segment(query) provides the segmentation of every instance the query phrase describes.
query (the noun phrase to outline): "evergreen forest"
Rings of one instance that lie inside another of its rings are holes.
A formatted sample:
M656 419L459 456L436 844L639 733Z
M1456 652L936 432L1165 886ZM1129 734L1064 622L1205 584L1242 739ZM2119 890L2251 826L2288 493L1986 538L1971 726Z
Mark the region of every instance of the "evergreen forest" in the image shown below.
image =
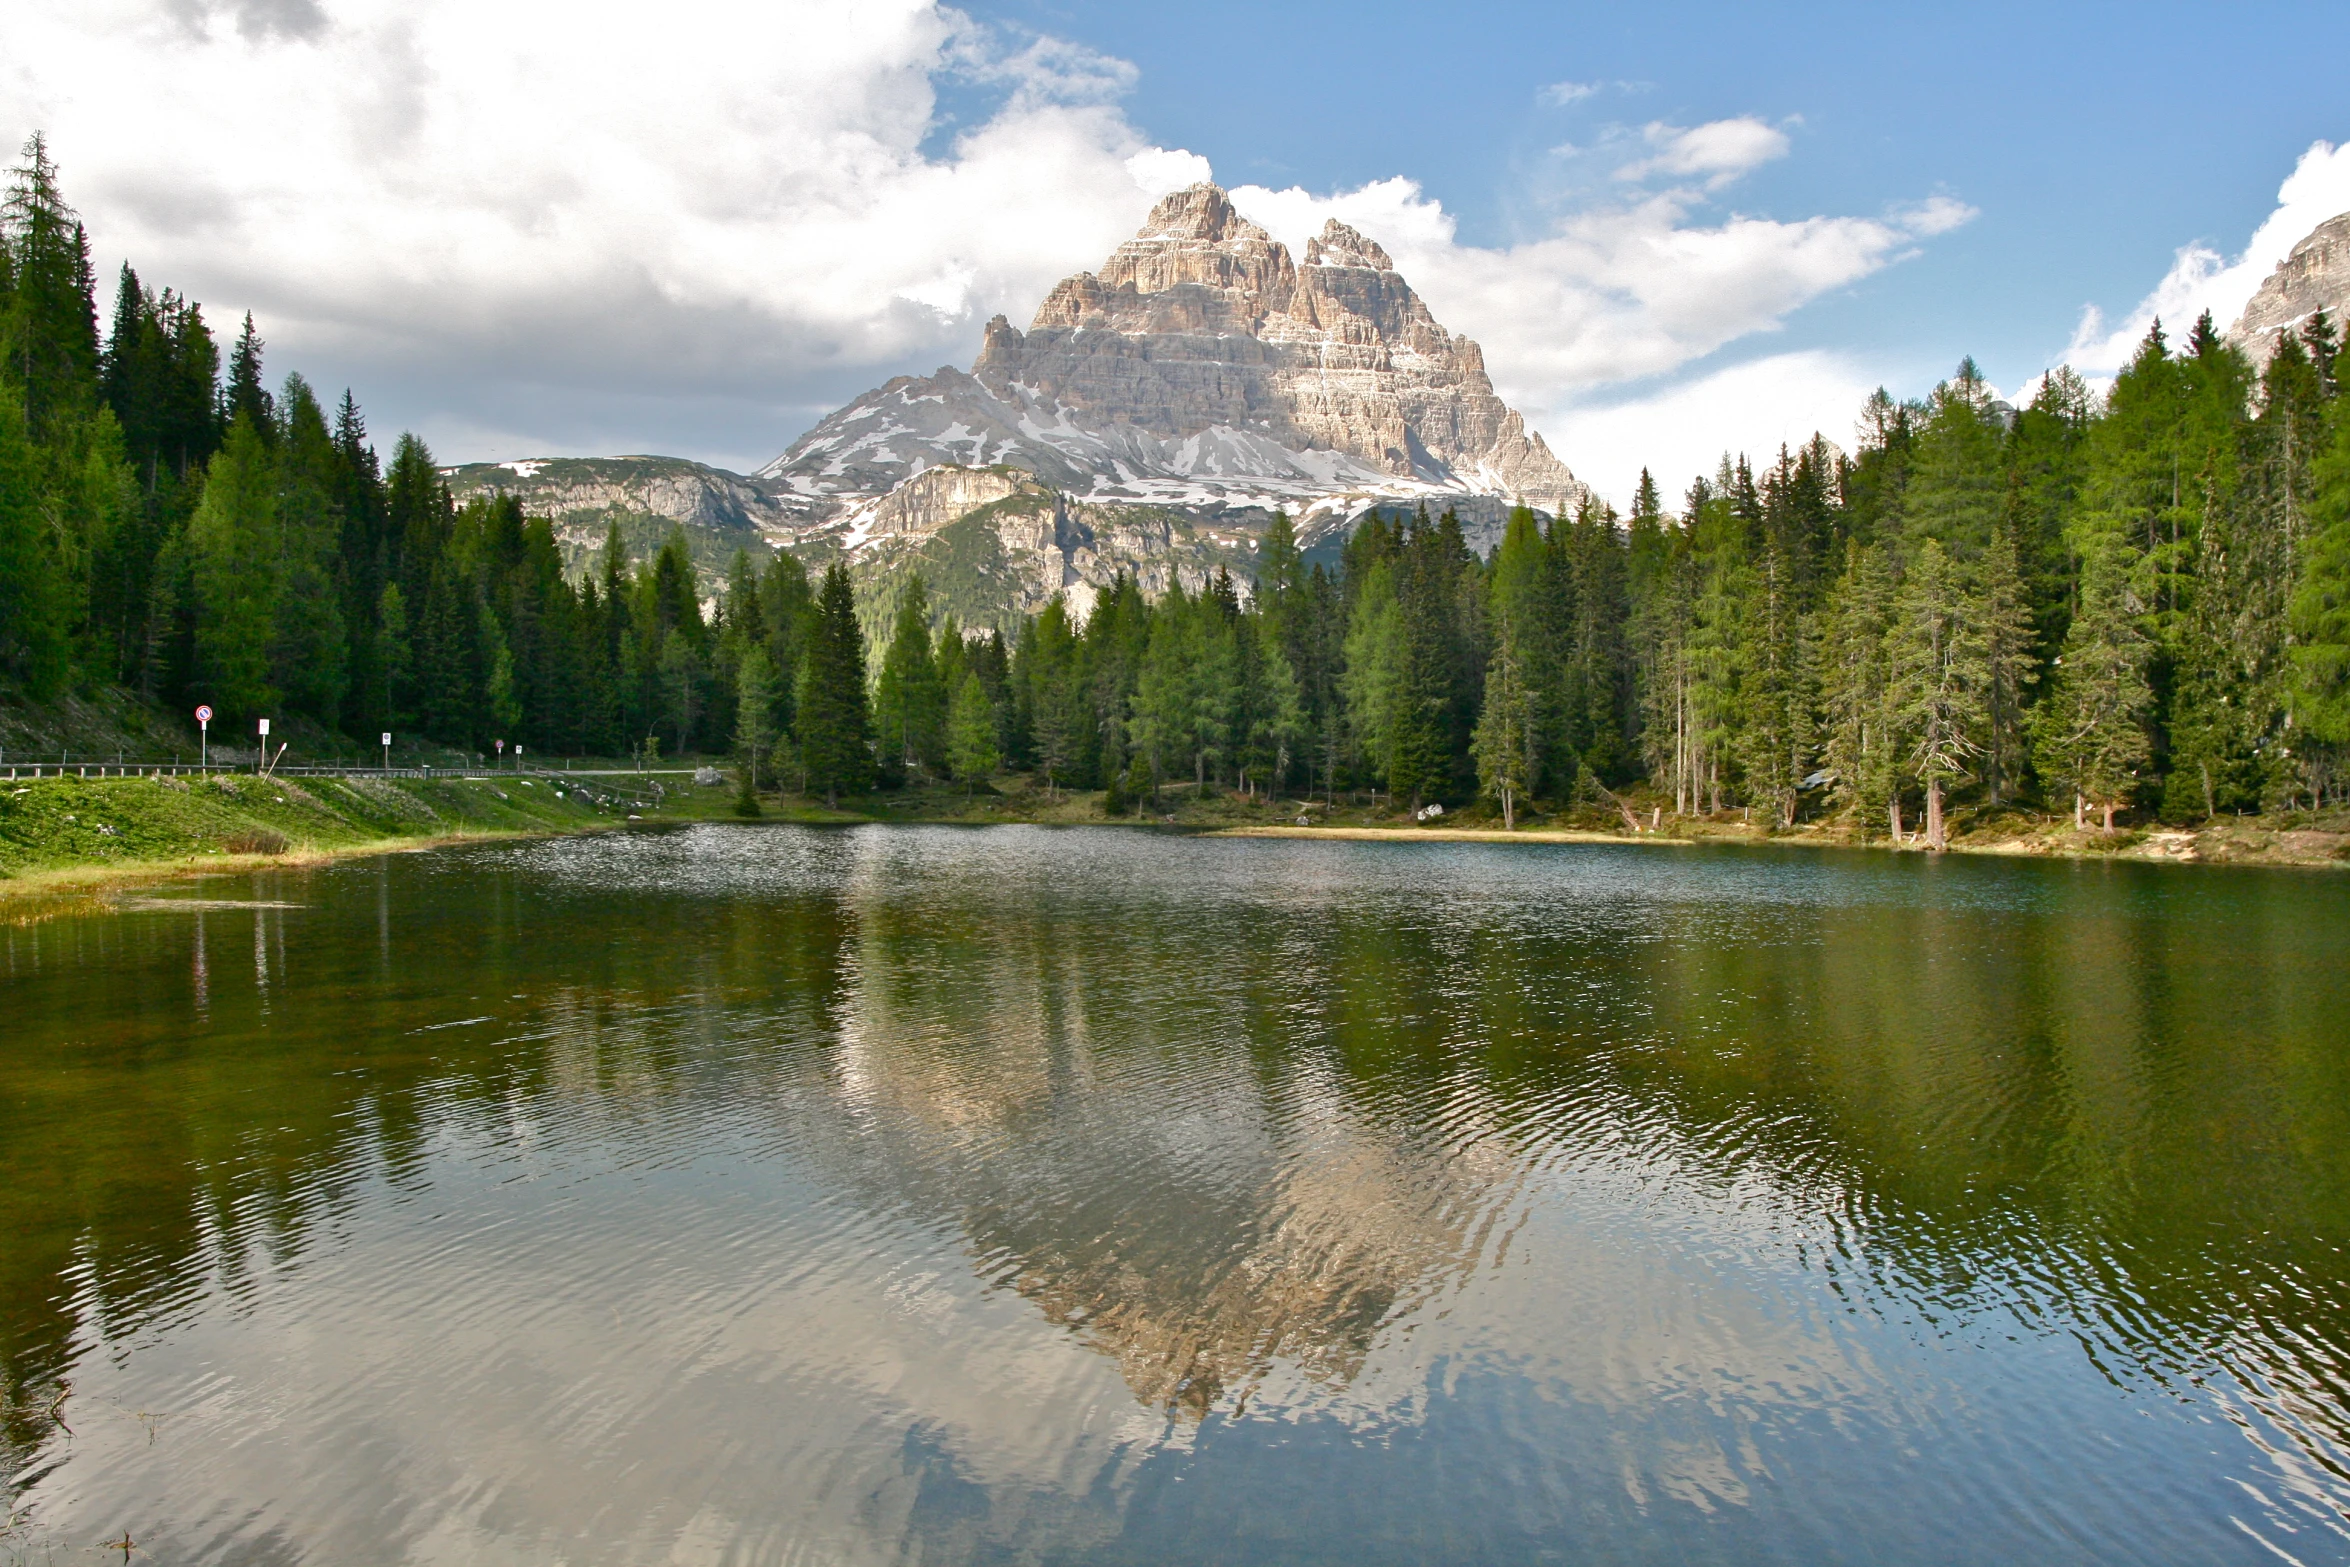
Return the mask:
M221 348L198 303L122 268L103 332L88 240L38 135L10 180L0 231L0 692L24 704L109 686L176 709L207 701L230 723L281 713L368 744L383 730L479 753L500 738L540 755L729 756L754 788L781 784L831 798L923 782L977 789L1011 769L1049 789L1106 789L1113 813L1174 789L1327 800L1370 792L1397 810L1484 800L1502 817L1585 805L1640 819L1738 812L1764 826L1832 818L1939 847L1952 811L2017 805L2109 830L2119 816L2181 821L2338 801L2350 755L2350 417L2337 393L2335 328L2320 314L2258 368L2204 316L2176 339L2159 324L2102 395L2060 368L2020 410L1995 400L1969 361L1922 401L1870 400L1848 452L1824 438L1756 460L1735 455L1670 502L1645 476L1627 516L1597 501L1556 520L1517 510L1489 559L1475 555L1451 515L1373 513L1331 562L1305 560L1286 518L1271 521L1253 583L1221 575L1150 598L1124 577L1083 609L1059 598L1019 624L966 631L914 581L892 585L895 619L868 643L848 568L743 558L706 599L679 536L638 564L614 534L590 571L566 574L551 524L502 496L454 503L425 444L403 434L382 461L350 392L329 403L297 374L271 385L249 315Z

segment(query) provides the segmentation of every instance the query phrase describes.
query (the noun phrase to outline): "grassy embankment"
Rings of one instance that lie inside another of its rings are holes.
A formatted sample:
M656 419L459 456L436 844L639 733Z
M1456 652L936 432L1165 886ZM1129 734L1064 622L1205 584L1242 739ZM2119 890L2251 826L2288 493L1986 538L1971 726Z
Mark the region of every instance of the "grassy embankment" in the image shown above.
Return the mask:
M637 789L596 780L493 778L401 779L256 777L249 774L201 778L0 778L0 897L19 915L38 905L84 898L112 884L366 853L460 839L580 831L622 820L636 807Z

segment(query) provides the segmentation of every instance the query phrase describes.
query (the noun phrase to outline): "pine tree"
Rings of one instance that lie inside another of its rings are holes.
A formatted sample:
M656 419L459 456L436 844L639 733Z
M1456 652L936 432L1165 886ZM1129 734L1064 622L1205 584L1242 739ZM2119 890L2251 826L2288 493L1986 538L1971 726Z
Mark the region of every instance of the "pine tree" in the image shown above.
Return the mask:
M1350 626L1345 639L1340 686L1344 696L1348 732L1355 738L1374 778L1393 787L1390 767L1405 696L1403 682L1403 618L1394 589L1395 568L1391 562L1382 559L1369 567L1366 578L1355 591Z
M1695 671L1691 647L1698 564L1686 526L1668 526L1661 514L1636 512L1632 523L1629 568L1634 609L1635 670L1641 719L1641 751L1651 783L1671 794L1675 816L1686 815L1695 805L1695 756L1692 695ZM1648 485L1646 499L1654 502L1654 486Z
M1564 577L1549 599L1553 613L1562 616L1556 659L1561 703L1568 721L1563 731L1584 769L1600 779L1622 779L1633 766L1635 750L1630 730L1636 710L1628 629L1632 621L1627 542L1611 508L1592 500L1580 508L1572 525L1552 524L1554 570ZM1539 662L1529 662L1530 677L1539 680ZM1563 535L1563 554L1555 545Z
M209 465L203 499L190 521L187 533L194 589L196 672L204 694L225 714L248 718L268 715L279 697L271 679L270 645L276 625L281 583L275 464L249 419L233 423L227 441Z
M1977 587L1971 617L1979 632L1982 668L1982 744L1983 774L1989 803L1998 805L2021 785L2029 752L2028 694L2039 678L2036 628L2012 530L2003 522L1997 527L1976 573Z
M2002 427L1992 413L1989 392L1970 358L1962 362L1953 378L1936 388L1914 440L1900 526L1905 548L1914 549L1928 539L1939 541L1949 555L1963 564L1975 561L1988 546L2006 505Z
M1777 826L1793 827L1812 746L1810 694L1806 683L1801 617L1796 608L1790 570L1775 544L1768 544L1751 576L1752 587L1738 640L1738 731L1734 748L1749 802L1768 809Z
M1276 510L1258 554L1256 603L1274 640L1279 643L1285 656L1295 658L1294 623L1305 608L1301 601L1307 585L1308 574L1296 543L1294 529L1285 512Z
M2313 804L2322 802L2329 784L2339 795L2340 761L2350 748L2350 419L2341 416L2337 402L2336 425L2330 446L2314 468L2312 529L2289 605L2290 660L2283 691L2284 727L2277 749L2290 781L2288 797L2308 788Z
M1279 641L1267 629L1247 638L1244 683L1246 695L1242 742L1247 781L1263 781L1269 796L1279 794L1306 734L1305 710L1295 675Z
M871 786L873 761L862 635L857 623L854 591L846 567L837 563L828 569L817 599L816 614L802 662L797 705L802 763L809 791L822 791L829 805L837 805L839 794L861 792Z
M760 578L761 617L767 633L767 649L779 677L779 695L776 718L777 734L793 732L796 724L793 700L801 660L815 619L815 601L804 566L787 552L778 551L768 562Z
M385 526L392 580L399 581L414 613L424 606L429 585L453 530L454 510L429 448L412 434L405 433L398 439L385 478Z
M119 272L116 301L100 375L100 391L124 430L127 443L135 454L144 454L153 446L153 431L158 421L159 363L163 356L163 334L155 318L154 301L141 286L135 272L126 261Z
M1914 549L1907 574L1896 595L1888 643L1893 713L1908 744L1909 770L1925 790L1927 847L1936 853L1946 848L1945 797L1949 788L1973 778L1971 763L1982 751L1988 677L1981 627L1975 622L1960 570L1939 540L1929 538Z
M1736 782L1731 775L1739 715L1738 674L1741 663L1739 635L1749 575L1745 554L1745 528L1733 498L1716 493L1701 496L1693 492L1686 517L1697 590L1683 647L1687 668L1686 760L1692 809L1717 813Z
M2337 329L2326 311L2321 308L2313 313L2304 323L2300 335L2300 342L2315 371L2321 396L2329 400L2338 394L2334 366L2340 350L2340 341Z
M1086 726L1085 693L1079 677L1080 644L1068 618L1065 598L1057 592L1023 629L1015 704L1026 711L1025 729L1037 772L1044 778L1049 799L1056 796L1058 787L1071 776L1079 751L1079 739Z
M1474 752L1481 788L1502 807L1505 830L1513 830L1518 801L1532 786L1540 759L1540 724L1537 706L1527 684L1514 626L1505 617L1498 626L1495 649L1486 675L1483 709L1474 737Z
M247 313L229 359L229 378L224 392L223 423L228 425L240 417L247 419L266 445L276 438L277 420L275 406L263 376L263 343L257 333L251 312Z
M999 761L993 708L977 672L965 669L957 687L951 709L949 759L954 777L966 785L967 793L975 791L977 785L992 775Z
M671 732L674 754L684 756L695 740L702 711L703 668L695 642L682 627L673 626L661 633L655 660L663 714Z
M1392 705L1382 766L1390 792L1416 809L1425 801L1451 792L1455 757L1465 760L1477 706L1464 617L1472 602L1461 590L1475 581L1462 570L1467 563L1456 516L1449 512L1432 526L1423 512L1409 530L1393 577L1396 602Z
M1209 719L1203 716L1201 618L1177 581L1150 617L1149 641L1141 665L1133 703L1133 728L1136 747L1147 761L1154 794L1163 780L1178 768L1197 771L1199 793L1204 794L1205 755L1200 740Z
M2030 404L2020 411L2007 443L2008 487L2005 513L2035 621L2035 661L2044 666L2060 646L2077 596L2077 558L2067 541L2067 529L2078 505L2085 467L2085 436L2091 420L2091 395L2086 382L2068 367L2061 366L2044 377Z
M1584 697L1569 661L1574 624L1574 549L1571 525L1555 520L1547 536L1533 510L1517 506L1506 516L1503 535L1486 572L1487 616L1494 627L1508 627L1520 692L1531 705L1545 742L1536 754L1565 757L1568 784L1585 738ZM1531 796L1542 786L1539 774L1513 778L1516 793Z
M384 527L382 481L375 452L368 443L366 424L352 393L347 387L337 408L332 437L333 459L329 484L332 503L340 518L339 549L343 595L343 619L349 642L348 721L361 736L380 729L389 717L374 703L384 683L372 665L377 646L375 622L388 581L389 553Z
M71 612L65 591L69 575L54 550L54 537L44 520L40 454L28 436L22 404L9 377L0 372L0 672L37 700L48 700L65 684L71 665Z
M781 678L763 643L755 643L744 653L736 675L737 703L735 738L750 792L755 795L759 785L759 766L776 739L775 712L780 700Z
M2102 810L2104 831L2111 833L2113 812L2128 801L2152 752L2145 724L2154 700L2146 675L2150 649L2137 624L2116 541L2108 541L2090 555L2083 569L2081 604L2056 667L2052 687L2035 714L2035 750L2041 776L2074 792L2076 830L2086 805Z
M333 500L339 459L321 407L307 383L297 374L286 379L284 430L277 455L278 504L277 571L281 593L271 639L271 679L291 709L330 727L339 722L350 664L342 584L341 522Z
M901 784L916 770L937 770L943 762L947 698L938 671L929 624L930 608L924 579L917 572L906 580L873 698L879 769L886 784Z
M413 723L414 705L410 680L411 650L407 607L398 582L388 582L381 591L375 622L374 645L368 668L374 685L369 704L375 721L383 730L398 731Z
M1896 749L1896 725L1891 701L1892 679L1886 644L1893 613L1894 587L1881 546L1848 542L1846 565L1825 606L1814 654L1815 680L1824 721L1823 759L1837 802L1866 818L1881 809L1888 811L1896 841L1901 831L1898 818L1901 765Z
M4 241L11 284L8 315L9 359L33 436L45 436L53 419L94 406L98 390L99 347L96 308L86 232L65 200L42 132L29 136L0 214L0 241Z
M1187 641L1196 650L1192 676L1191 732L1185 741L1193 763L1196 795L1204 796L1209 779L1225 779L1245 737L1242 672L1237 631L1238 605L1228 577L1223 572L1192 605L1192 624Z

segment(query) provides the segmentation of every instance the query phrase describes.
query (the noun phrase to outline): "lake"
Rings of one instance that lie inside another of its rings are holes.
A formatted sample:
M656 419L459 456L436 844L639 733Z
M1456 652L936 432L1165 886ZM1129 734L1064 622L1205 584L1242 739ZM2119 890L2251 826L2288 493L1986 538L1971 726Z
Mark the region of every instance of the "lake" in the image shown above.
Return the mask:
M1111 829L815 829L743 824L494 844L167 886L116 911L0 930L0 1325L13 1508L1 1560L202 1563L2350 1562L2350 878L2324 873L1762 850L1233 840Z

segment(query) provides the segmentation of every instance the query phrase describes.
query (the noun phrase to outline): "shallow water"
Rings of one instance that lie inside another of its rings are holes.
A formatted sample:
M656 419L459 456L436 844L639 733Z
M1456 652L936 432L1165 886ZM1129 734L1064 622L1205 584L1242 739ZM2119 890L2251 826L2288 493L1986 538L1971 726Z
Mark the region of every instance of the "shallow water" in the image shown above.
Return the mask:
M723 827L465 848L189 885L122 911L0 931L0 1322L16 1556L69 1561L125 1534L154 1563L398 1562L2350 1562L2350 879L2323 874L1716 850L1210 840L1107 830Z

